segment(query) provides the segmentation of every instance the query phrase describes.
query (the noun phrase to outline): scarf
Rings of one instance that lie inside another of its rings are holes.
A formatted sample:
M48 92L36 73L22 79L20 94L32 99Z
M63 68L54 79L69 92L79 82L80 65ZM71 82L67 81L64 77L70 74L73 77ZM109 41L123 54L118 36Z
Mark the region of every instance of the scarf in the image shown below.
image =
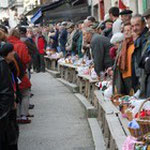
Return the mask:
M117 63L117 65L121 71L122 72L126 72L128 70L127 59L127 52L130 45L133 44L133 39L131 38L129 39L127 39L122 42L122 48L119 55Z

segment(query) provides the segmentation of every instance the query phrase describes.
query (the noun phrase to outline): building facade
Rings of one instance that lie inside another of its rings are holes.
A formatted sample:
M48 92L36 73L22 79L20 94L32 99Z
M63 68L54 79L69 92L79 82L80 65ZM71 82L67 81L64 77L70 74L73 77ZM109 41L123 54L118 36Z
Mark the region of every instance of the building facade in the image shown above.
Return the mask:
M10 11L10 7L14 4L16 0L0 0L0 15L1 13L0 17L1 21L5 16L5 18L9 18Z
M150 8L150 0L88 0L89 5L91 10L91 15L95 17L98 21L103 20L105 15L108 14L109 9L113 6L118 6L119 8L119 1L123 1L123 2L126 6L127 8L132 10L133 12L133 14L138 14L136 13L142 14L144 13L146 9Z

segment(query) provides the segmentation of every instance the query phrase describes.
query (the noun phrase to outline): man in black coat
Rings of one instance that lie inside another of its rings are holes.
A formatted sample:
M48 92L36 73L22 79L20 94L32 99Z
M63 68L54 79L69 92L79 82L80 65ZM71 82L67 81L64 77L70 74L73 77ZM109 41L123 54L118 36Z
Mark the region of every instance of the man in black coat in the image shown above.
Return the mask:
M11 80L10 72L9 67L5 60L1 57L0 58L0 149L2 150L6 149L7 150L7 148L6 133L8 125L9 117L9 113L13 105L14 101L14 93Z
M64 55L66 54L66 45L67 41L68 33L66 28L67 24L66 22L62 22L59 36L59 44L60 48Z
M105 71L105 70L113 65L113 61L110 57L109 53L109 49L113 46L112 45L107 37L100 35L94 32L94 30L90 28L86 28L84 34L84 38L87 43L90 43L92 54L93 57L95 70L98 76L100 76L100 72Z
M13 49L13 45L8 43L0 43L0 150L17 150L17 144L19 132L18 126L16 120L16 108L14 104L15 104L15 98L14 85L16 85L15 82L15 74L10 70L10 66L7 64L10 64L13 60L14 53Z
M140 89L140 97L145 97L147 94L146 89L147 75L145 73L144 66L146 61L145 59L148 53L149 53L150 47L150 37L149 30L146 26L146 24L145 20L142 16L137 14L138 15L133 16L131 20L132 30L136 33L137 37L137 38L134 42L135 49L132 58L132 81L134 86L135 92L138 89Z

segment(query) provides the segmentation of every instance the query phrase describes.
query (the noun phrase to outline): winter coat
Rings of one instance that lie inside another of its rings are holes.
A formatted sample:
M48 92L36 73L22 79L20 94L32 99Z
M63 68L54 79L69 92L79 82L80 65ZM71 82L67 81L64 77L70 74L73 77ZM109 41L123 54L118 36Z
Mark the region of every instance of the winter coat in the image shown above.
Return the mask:
M126 56L127 55L126 61L128 68L127 66L127 70L123 71L123 69L122 71L119 64L118 66L118 62L121 55L123 55L122 52L123 48L123 44L120 44L120 45L117 51L116 52L116 56L115 61L113 67L113 94L119 94L128 95L132 94L133 89L134 91L133 87L131 75L132 75L131 67L131 63L132 55L134 49L134 45L131 43L127 50Z
M56 30L55 35L54 36L50 36L50 40L51 38L53 40L52 47L53 48L56 50L57 50L58 44L59 30Z
M62 51L65 51L65 45L66 47L68 33L66 29L63 29L60 33L59 42L60 46L62 49Z
M72 50L73 38L76 32L76 30L73 30L68 36L67 42L66 45L66 49L67 51L71 51Z
M9 38L8 36L8 41L13 44L14 48L14 52L15 50L18 55L22 63L24 71L26 72L27 66L30 62L31 60L31 58L28 52L28 49L24 42L23 42L19 39L15 37L11 36ZM21 81L22 81L19 85L20 90L24 90L30 88L31 86L30 80L29 79L27 75L28 74L25 74Z
M14 103L14 93L12 79L11 73L9 69L9 67L5 60L0 56L0 120L7 115L12 108Z
M73 36L72 43L72 52L73 52L79 56L79 58L83 57L83 55L81 51L82 49L83 38L82 31L78 30L77 29Z
M135 48L132 59L132 71L133 85L137 85L135 86L140 87L141 94L140 95L141 97L145 97L145 93L146 89L145 90L146 84L145 86L146 79L146 75L144 69L143 63L144 61L143 57L145 52L146 52L149 45L149 44L146 43L149 41L149 37L150 35L148 31L148 29L146 26L142 33L137 39L134 44L135 46Z
M112 31L113 35L116 33L121 32L121 26L122 20L119 18L117 18L116 21L115 20L113 24Z
M32 58L37 54L39 54L38 50L34 41L32 38L22 37L21 40L22 41L25 43L29 51L29 53Z
M113 65L113 60L110 58L109 51L112 46L112 45L107 37L105 37L96 33L95 33L92 38L91 43L91 48L94 61L95 69L95 70L98 76L99 74L100 76L100 72L103 71L109 67Z
M104 29L103 34L105 36L110 39L111 39L113 34L112 33L112 28L108 29Z
M39 52L39 54L40 54L44 55L45 53L46 42L44 36L37 36L37 38L36 36L34 40Z

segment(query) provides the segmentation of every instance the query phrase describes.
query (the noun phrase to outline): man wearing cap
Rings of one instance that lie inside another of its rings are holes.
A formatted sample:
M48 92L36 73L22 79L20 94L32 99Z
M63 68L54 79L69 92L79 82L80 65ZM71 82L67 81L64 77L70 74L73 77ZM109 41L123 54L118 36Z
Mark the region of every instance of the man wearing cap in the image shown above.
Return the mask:
M124 11L120 12L120 14L122 22L130 21L131 20L133 11L131 10L122 10Z
M105 28L103 32L103 35L109 38L110 40L112 36L112 31L113 21L111 19L107 19L105 22Z
M67 26L67 22L62 22L61 25L60 30L59 43L60 48L64 55L66 54L66 47L65 49L66 46L68 33L66 28Z
M95 29L98 34L101 34L105 28L105 22L100 22L102 23L98 23L96 28ZM92 28L94 29L93 26Z
M145 17L149 28L150 30L150 9L148 9L144 12L143 17Z
M69 53L71 53L72 47L73 37L76 31L75 28L75 24L73 23L69 23L67 27L68 35L66 46L66 51Z

